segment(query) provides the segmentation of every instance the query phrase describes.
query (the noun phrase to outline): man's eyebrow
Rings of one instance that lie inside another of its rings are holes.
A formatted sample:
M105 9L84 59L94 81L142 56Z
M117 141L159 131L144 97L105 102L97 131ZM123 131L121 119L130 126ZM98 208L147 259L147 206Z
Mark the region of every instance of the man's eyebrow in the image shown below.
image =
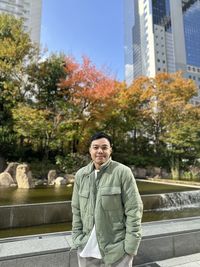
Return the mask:
M94 144L91 146L96 147L108 147L110 146L106 144L104 145L100 145Z

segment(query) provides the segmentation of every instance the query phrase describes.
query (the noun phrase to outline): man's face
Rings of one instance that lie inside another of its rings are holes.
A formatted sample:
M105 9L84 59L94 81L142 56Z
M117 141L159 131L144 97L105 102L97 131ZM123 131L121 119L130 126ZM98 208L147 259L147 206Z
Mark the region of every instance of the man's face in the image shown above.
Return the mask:
M110 145L110 142L105 138L102 138L92 141L89 151L92 159L97 169L109 159L112 151L112 149Z

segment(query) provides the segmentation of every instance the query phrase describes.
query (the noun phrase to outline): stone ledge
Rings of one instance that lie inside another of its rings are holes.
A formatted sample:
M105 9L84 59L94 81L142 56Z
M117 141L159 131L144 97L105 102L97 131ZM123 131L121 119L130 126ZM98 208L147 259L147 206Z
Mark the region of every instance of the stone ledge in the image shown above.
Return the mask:
M66 234L62 236L43 236L32 238L27 238L29 237L19 240L15 239L15 241L13 240L7 240L5 243L1 242L0 247L0 261L4 261L4 260L20 258L46 254L51 253L65 252L70 250L70 246L67 240L67 236Z

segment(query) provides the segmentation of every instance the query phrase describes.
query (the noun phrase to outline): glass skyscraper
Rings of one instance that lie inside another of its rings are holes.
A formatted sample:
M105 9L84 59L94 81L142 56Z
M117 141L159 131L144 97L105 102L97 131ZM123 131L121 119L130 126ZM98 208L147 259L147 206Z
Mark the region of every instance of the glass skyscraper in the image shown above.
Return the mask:
M136 78L142 75L152 77L159 72L175 72L179 70L183 71L185 77L192 79L195 81L198 87L200 95L200 0L125 0L124 12L125 14L125 40L130 40L125 42L125 78L127 83L129 84ZM131 59L127 59L126 52L129 51L130 56L132 52L132 65L130 66ZM132 14L132 25L127 23L126 22L131 20L130 10L134 10ZM200 103L200 97L193 98L193 102ZM127 75L127 66L129 66L129 73ZM134 4L134 9L129 6ZM128 29L127 27L132 27Z
M6 13L11 14L19 18L23 18L24 22L24 30L31 34L30 35L32 41L38 44L40 43L40 38L41 20L42 0L0 0L0 13Z

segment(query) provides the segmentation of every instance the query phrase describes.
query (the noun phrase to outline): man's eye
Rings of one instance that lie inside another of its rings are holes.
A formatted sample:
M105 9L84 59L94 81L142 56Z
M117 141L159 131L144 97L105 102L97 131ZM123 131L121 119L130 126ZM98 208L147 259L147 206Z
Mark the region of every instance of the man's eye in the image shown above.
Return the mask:
M98 150L100 148L103 150L107 150L109 148L107 146L103 147L105 146L100 147L96 146L93 147L94 150Z

